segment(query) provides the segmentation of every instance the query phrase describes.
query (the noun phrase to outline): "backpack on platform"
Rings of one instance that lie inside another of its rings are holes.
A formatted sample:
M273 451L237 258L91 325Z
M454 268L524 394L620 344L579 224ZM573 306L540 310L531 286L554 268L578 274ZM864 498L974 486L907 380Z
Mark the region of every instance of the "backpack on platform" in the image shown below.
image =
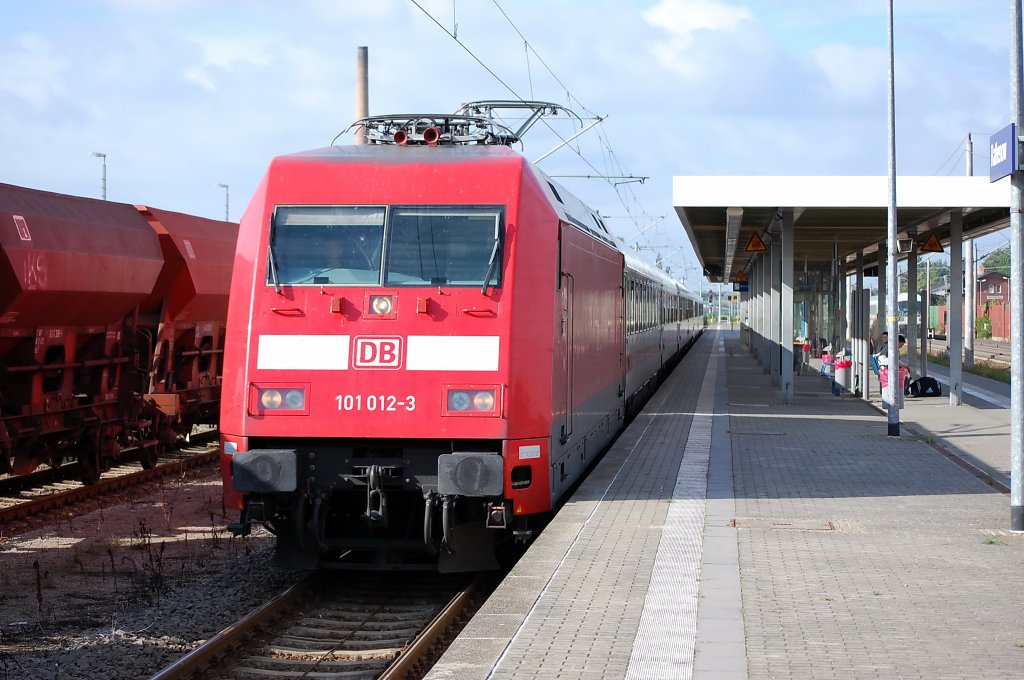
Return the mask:
M942 392L940 383L934 378L929 376L925 376L914 381L909 385L910 396L941 396Z

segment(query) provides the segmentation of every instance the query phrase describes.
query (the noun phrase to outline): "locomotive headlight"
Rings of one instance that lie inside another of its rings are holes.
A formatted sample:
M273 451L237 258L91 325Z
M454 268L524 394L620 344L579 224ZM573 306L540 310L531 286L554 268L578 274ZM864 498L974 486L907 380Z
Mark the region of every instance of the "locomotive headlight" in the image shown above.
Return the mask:
M445 404L444 415L476 416L483 416L494 417L500 415L499 394L499 386L485 386L465 385L463 386L445 386Z
M307 412L306 393L306 388L294 386L264 387L254 386L255 390L252 402L252 414L284 414L295 415Z
M262 408L269 410L274 410L280 408L283 400L280 390L275 389L265 389L260 391L259 401Z
M390 314L393 308L392 296L388 295L374 295L369 298L370 308L370 313L378 315L383 315Z
M449 392L448 399L448 409L454 411L465 411L469 408L471 401L469 394L465 391L459 390Z
M493 390L483 390L476 392L473 398L473 408L477 411L493 411L495 404L495 396Z
M292 410L299 410L304 408L305 401L304 396L304 391L300 389L288 389L284 395L284 408Z

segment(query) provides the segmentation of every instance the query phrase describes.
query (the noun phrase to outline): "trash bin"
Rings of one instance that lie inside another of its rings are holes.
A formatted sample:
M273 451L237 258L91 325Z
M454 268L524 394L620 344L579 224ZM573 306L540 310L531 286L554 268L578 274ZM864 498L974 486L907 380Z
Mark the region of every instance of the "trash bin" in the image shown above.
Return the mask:
M793 351L793 367L796 374L802 375L804 370L809 364L811 345L805 338L799 337L793 341L792 345Z
M805 362L802 351L802 342L794 341L792 344L793 366L794 374L802 374L802 367Z
M909 374L909 368L901 365L899 368L899 381L895 390L897 408L904 408L904 385ZM886 389L888 385L888 372L887 367L880 367L878 374L882 390L883 404L888 405Z
M836 357L834 364L835 368L835 382L847 389L851 389L850 377L852 364L852 360L847 356L840 355Z

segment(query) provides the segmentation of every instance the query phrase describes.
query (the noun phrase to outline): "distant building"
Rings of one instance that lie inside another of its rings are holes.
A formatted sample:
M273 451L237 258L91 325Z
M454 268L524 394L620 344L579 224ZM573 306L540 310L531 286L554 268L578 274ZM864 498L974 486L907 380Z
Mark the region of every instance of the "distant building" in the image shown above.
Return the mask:
M976 292L977 318L986 316L991 320L992 330L992 338L998 340L1008 340L1010 336L1010 278L1001 273L993 271L985 272L982 265L977 279L978 285Z
M983 265L980 265L975 298L976 307L975 318L987 317L991 320L992 340L1010 340L1010 278L996 271L985 272ZM948 311L947 304L939 304L930 310L929 327L935 334L945 336L948 319ZM942 284L932 288L933 301L935 297L948 297L948 285Z
M1009 302L1010 286L1010 282L1009 278L1001 273L992 271L979 274L977 279L978 283L977 294L977 304L982 307L989 303L1005 304Z

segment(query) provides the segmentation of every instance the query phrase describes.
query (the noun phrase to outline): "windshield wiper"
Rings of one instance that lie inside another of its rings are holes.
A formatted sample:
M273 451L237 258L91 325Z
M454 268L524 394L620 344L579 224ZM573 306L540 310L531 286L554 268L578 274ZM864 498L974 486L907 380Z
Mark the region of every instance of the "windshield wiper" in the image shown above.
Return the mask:
M277 269L277 263L274 244L276 234L273 231L268 246L268 257L270 274L277 294L281 294L281 287Z
M481 293L486 295L489 288L491 279L498 265L498 255L500 239L496 228L494 242L487 272L482 286Z

